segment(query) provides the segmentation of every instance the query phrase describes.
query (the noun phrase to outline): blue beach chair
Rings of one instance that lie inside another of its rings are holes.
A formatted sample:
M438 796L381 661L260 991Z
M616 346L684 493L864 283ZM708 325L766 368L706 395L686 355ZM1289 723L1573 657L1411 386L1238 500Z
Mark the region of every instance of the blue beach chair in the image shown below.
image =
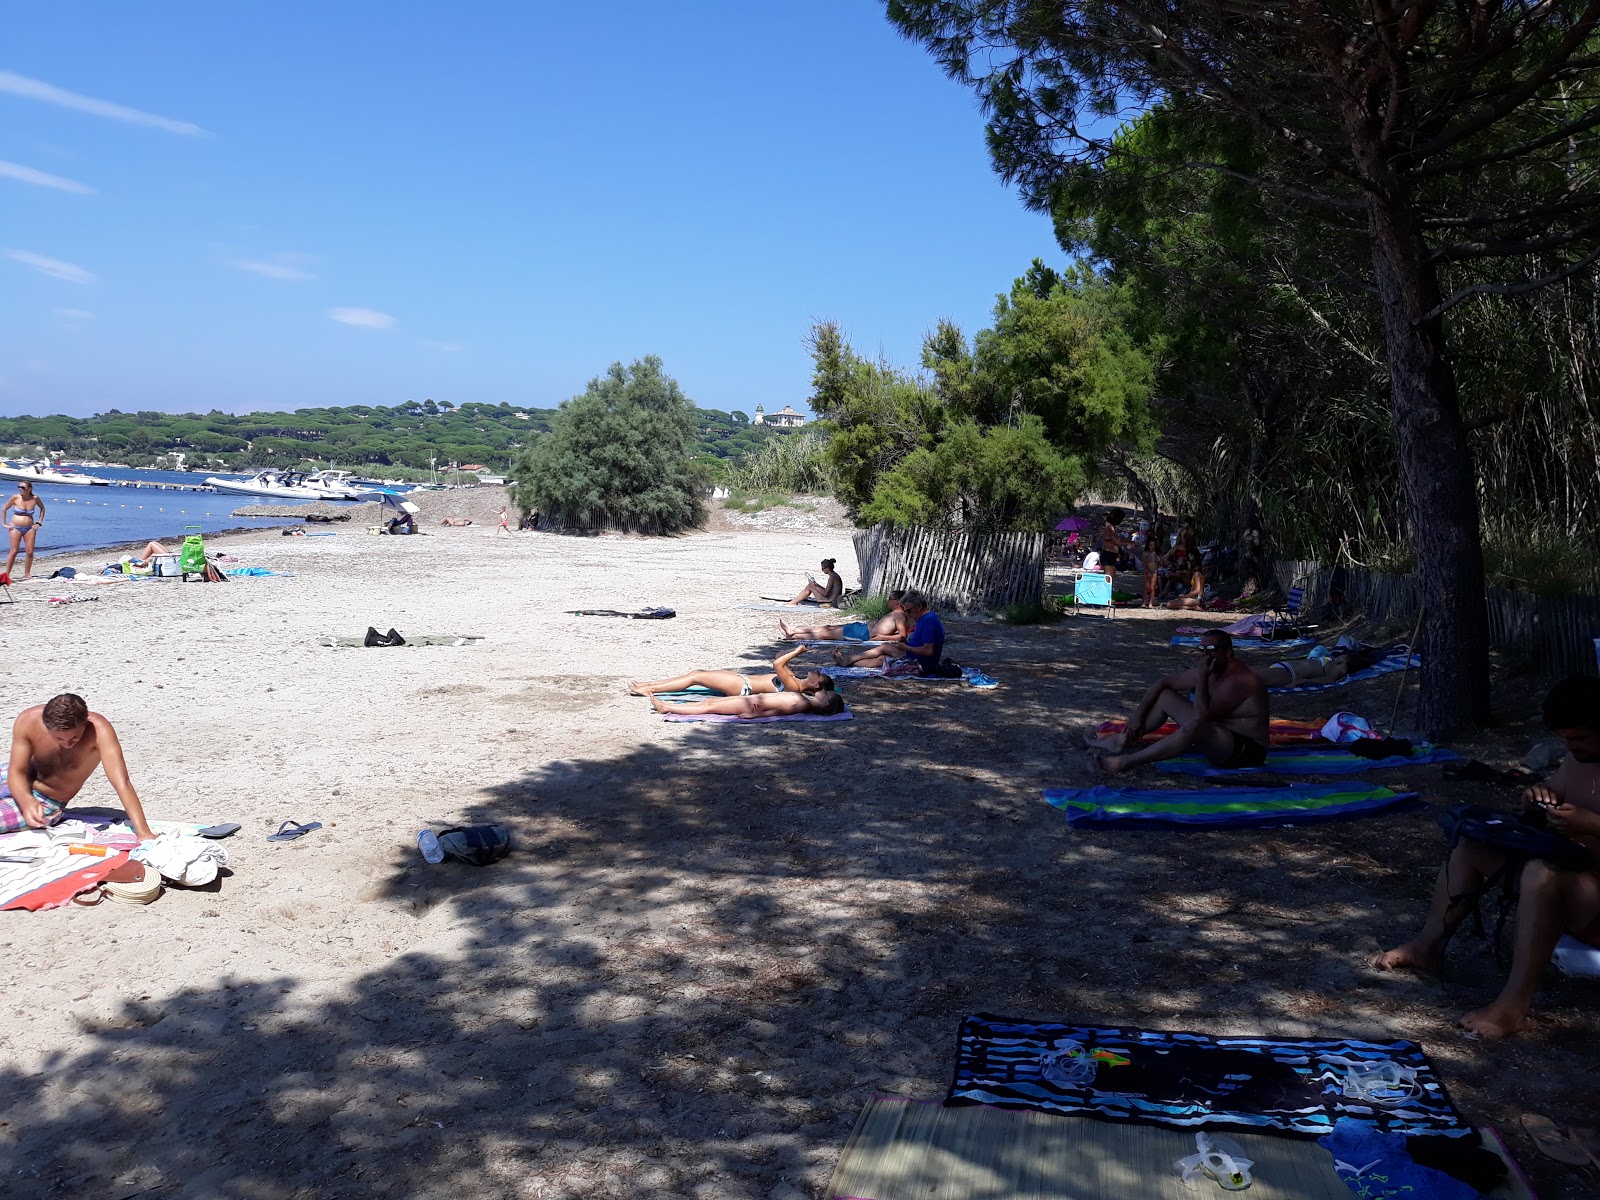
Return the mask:
M1114 618L1114 609L1111 578L1105 574L1087 573L1079 577L1074 588L1074 608L1081 606L1103 606L1107 617Z

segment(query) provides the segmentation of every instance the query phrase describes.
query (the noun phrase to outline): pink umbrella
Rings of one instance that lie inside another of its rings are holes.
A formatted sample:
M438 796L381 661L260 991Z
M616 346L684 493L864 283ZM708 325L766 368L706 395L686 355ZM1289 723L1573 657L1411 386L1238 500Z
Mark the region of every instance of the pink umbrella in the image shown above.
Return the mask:
M1078 517L1068 517L1063 520L1055 527L1057 531L1070 532L1087 531L1093 527L1092 522L1084 518Z

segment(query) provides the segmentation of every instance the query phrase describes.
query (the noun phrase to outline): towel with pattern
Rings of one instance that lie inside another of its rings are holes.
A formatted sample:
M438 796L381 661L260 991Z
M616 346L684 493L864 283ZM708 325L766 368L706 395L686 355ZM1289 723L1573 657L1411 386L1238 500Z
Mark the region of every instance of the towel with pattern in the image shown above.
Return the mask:
M1232 637L1232 645L1234 649L1256 649L1289 650L1298 649L1317 644L1315 638L1289 638L1273 640L1251 637ZM1174 647L1197 648L1203 645L1202 636L1179 634L1170 638L1170 645Z
M754 717L741 717L724 714L663 714L663 720L671 722L701 722L725 724L747 724L789 722L835 722L853 719L853 713L847 706L842 712L829 714L815 713L793 713Z
M1200 755L1187 755L1155 763L1158 771L1204 777L1229 776L1243 774L1274 774L1300 776L1356 774L1368 769L1384 769L1459 761L1462 757L1454 751L1418 742L1410 755L1372 759L1359 756L1342 749L1303 746L1269 750L1265 764L1258 767L1234 768L1217 767Z
M1271 746L1283 746L1307 744L1323 741L1322 730L1324 722L1305 722L1282 718L1271 718L1269 738ZM1176 723L1169 720L1157 729L1146 733L1141 740L1141 744L1150 744L1178 731ZM1126 721L1119 719L1103 721L1095 730L1096 736L1104 738L1121 733L1126 729Z
M1058 1023L1034 1023L975 1013L963 1019L959 1030L957 1066L946 1104L984 1104L1185 1128L1224 1129L1315 1137L1325 1136L1342 1117L1381 1132L1466 1139L1473 1135L1419 1045L1409 1041L1372 1042L1352 1039L1282 1039L1231 1037ZM1410 1082L1400 1094L1377 1102L1365 1088L1347 1096L1350 1078L1381 1064L1394 1064Z
M1063 811L1069 826L1127 829L1174 828L1197 829L1240 829L1316 823L1347 819L1420 806L1419 793L1398 791L1360 781L1338 784L1294 784L1277 787L1205 787L1197 790L1120 788L1112 786L1043 790L1046 802Z

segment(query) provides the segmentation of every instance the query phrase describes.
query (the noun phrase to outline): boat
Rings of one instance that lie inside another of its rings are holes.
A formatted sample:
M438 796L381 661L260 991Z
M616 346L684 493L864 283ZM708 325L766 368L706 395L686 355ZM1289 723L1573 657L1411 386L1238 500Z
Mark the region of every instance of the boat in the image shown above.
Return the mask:
M357 500L373 489L361 486L355 479L351 472L334 470L323 470L305 474L301 485L323 490L327 499Z
M52 468L43 461L25 462L15 467L0 460L0 480L21 482L25 481L38 484L85 486L108 486L111 481L65 469Z
M216 476L206 477L205 483L221 493L255 496L278 499L326 500L350 498L343 494L333 495L325 488L306 485L304 473L266 469L247 480L229 479Z

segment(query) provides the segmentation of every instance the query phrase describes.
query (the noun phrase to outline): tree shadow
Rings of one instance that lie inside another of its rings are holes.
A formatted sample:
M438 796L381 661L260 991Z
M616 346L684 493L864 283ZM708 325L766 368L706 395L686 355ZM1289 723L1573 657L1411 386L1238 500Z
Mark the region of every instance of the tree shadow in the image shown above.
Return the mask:
M375 902L448 912L449 927L354 980L338 975L334 947L306 947L306 969L272 979L128 1003L107 1019L80 1019L81 1037L32 1075L4 1067L0 1163L7 1197L113 1197L572 1196L766 1197L787 1180L805 1194L819 1192L859 1108L874 1091L938 1098L949 1082L957 1020L972 1011L1220 1033L1410 1037L1426 1044L1470 1117L1506 1123L1511 1102L1572 1112L1594 1080L1569 1065L1600 1047L1596 1022L1563 987L1538 1035L1506 1047L1467 1042L1450 1030L1455 1013L1493 989L1493 962L1466 945L1445 991L1367 971L1364 960L1414 927L1439 858L1440 836L1426 813L1277 831L1072 833L1038 790L1085 779L1077 738L1089 723L1124 709L1170 655L1149 645L1165 626L1073 625L1021 630L974 624L963 632L1000 691L870 681L850 691L858 720L836 725L684 726L606 757L562 760L505 780L460 815L512 827L517 852L493 867L422 866L412 848L398 849Z

